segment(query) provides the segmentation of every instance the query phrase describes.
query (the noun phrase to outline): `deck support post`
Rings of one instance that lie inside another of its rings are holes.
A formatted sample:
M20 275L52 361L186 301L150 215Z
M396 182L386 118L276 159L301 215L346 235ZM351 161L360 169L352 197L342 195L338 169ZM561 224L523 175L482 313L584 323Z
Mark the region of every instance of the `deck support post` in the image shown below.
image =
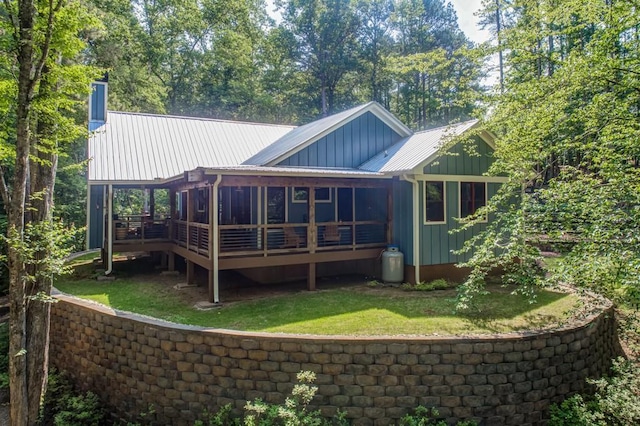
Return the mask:
M175 254L173 251L169 251L167 255L168 255L168 271L175 271Z
M193 284L194 281L195 263L191 261L187 260L186 276L187 284Z
M309 263L308 266L308 279L307 277L308 285L308 290L311 291L315 291L316 289L316 263Z

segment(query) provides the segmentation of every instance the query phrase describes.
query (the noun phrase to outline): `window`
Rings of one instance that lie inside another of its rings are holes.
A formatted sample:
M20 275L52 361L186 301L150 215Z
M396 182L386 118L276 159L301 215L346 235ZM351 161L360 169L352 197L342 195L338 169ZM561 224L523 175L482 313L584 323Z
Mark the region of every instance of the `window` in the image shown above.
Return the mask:
M332 203L332 192L331 188L327 187L320 187L315 189L315 198L317 203ZM292 203L307 203L308 199L308 188L304 187L293 187L292 194Z
M480 208L486 205L486 182L460 182L460 217L463 218L473 214Z
M436 223L445 223L445 183L442 181L425 181L425 222L433 224Z

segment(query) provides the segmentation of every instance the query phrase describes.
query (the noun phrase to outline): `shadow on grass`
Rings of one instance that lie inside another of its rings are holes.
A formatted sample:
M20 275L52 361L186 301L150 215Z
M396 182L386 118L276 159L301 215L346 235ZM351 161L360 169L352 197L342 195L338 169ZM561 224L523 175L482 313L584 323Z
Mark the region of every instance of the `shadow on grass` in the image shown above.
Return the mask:
M253 293L254 299L234 301L212 311L201 311L193 308L194 300L206 300L206 287L194 288L189 298L185 292L174 290L175 280L160 279L151 262L141 259L115 263L117 281L101 282L86 278L85 264L75 268L79 274L74 277L61 279L57 285L61 291L107 304L114 308L190 325L252 331L308 332L314 334L376 334L377 329L382 334L426 334L440 332L453 334L467 332L501 332L512 327L507 324L515 319L519 330L521 325L538 329L546 322L558 320L563 311L537 314L533 312L567 297L563 294L543 291L539 294L537 304L532 304L523 296L510 294L510 290L497 286L489 287L491 294L478 300L479 312L454 315L455 290L439 290L427 292L409 292L396 288L382 287L370 288L362 282L355 285L333 281L325 281L331 289L325 290L321 281L317 292L308 292L302 283L293 283L275 295L272 291L274 286L266 285L250 288L239 288L234 291Z

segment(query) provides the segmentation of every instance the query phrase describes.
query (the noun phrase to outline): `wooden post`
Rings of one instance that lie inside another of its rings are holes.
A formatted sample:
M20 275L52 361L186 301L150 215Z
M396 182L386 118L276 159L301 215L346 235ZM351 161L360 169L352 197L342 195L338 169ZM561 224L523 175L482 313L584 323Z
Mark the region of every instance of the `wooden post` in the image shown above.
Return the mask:
M195 267L195 263L191 261L187 260L186 276L187 284L193 284L194 280Z
M149 217L151 221L153 221L155 216L155 189L153 188L149 188Z
M168 270L171 271L175 271L175 254L173 251L169 251L168 256Z
M171 187L169 190L169 213L170 219L168 223L168 238L171 240L175 240L174 229L174 221L178 219L177 217L176 194L175 190Z
M317 231L315 214L316 212L315 187L311 186L308 189L308 230L309 228L307 245L310 253L315 253L317 245Z
M310 253L315 253L317 244L316 208L315 191L315 187L311 186L308 189L308 215L309 221L308 225L309 229L308 236L308 248ZM311 262L308 266L308 291L316 291L316 263Z
M315 291L316 289L316 263L309 263L308 266L308 290L311 291Z
M194 208L193 204L195 200L194 194L194 189L188 189L187 192L187 231L186 238L187 250L191 250L191 224L194 218Z

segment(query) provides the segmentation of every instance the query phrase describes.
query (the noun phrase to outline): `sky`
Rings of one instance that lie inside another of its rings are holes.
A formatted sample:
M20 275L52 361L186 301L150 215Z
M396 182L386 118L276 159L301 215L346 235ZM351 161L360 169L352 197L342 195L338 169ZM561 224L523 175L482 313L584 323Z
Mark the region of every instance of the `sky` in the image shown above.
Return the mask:
M459 26L469 39L478 43L487 41L489 37L489 31L480 30L477 25L478 18L473 14L481 8L481 0L449 0L452 4L457 13Z

